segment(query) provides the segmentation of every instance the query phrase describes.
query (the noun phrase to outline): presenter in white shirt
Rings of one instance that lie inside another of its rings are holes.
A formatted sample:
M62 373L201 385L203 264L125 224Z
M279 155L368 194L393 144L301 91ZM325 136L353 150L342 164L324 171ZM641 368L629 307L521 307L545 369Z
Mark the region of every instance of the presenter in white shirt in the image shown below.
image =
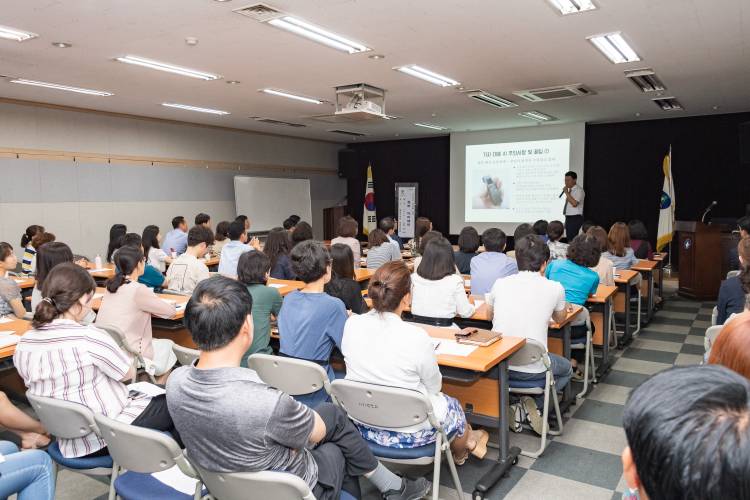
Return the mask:
M568 243L579 233L584 221L583 216L583 206L585 195L583 188L577 184L577 172L570 171L565 174L565 185L561 194L565 196L565 203L563 209L563 213L565 217L565 232Z

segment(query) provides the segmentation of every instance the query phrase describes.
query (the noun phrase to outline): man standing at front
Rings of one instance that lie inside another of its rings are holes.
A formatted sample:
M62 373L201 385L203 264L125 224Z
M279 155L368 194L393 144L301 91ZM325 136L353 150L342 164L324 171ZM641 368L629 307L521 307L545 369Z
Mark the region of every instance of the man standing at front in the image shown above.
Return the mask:
M563 211L565 218L565 232L568 243L579 233L583 223L583 205L585 194L584 189L577 184L577 176L576 172L570 171L565 174L565 185L563 189L563 193L565 200Z

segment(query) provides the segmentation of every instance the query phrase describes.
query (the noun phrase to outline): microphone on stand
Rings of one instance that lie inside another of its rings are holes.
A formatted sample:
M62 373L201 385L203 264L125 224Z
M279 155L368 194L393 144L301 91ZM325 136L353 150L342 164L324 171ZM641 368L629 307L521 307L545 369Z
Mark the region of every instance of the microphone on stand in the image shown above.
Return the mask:
M705 223L705 218L712 210L719 203L715 200L711 202L711 203L706 209L703 213L701 220L702 223Z

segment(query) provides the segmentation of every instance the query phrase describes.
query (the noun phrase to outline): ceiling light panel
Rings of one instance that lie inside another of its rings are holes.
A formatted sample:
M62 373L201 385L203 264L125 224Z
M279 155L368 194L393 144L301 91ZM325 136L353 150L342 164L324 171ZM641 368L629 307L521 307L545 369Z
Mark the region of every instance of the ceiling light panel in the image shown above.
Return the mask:
M588 37L588 40L608 58L613 64L619 64L639 61L642 59L627 42L619 31L611 33L603 34Z
M517 104L511 101L487 92L479 90L481 91L468 92L468 97L483 103L499 108L504 109L506 108L517 107Z
M12 79L9 83L19 84L66 91L97 96L111 96L115 94L109 92L76 87L60 84L45 82L23 79Z
M371 49L363 44L300 19L292 16L283 16L273 18L267 21L268 24L330 47L351 54L370 51Z
M449 130L448 127L427 123L424 123L418 122L413 124L416 126L441 131Z
M434 72L417 65L413 64L394 68L392 69L423 80L442 87L455 86L460 85L460 83L453 79Z
M563 15L574 14L594 10L598 7L590 0L549 0L552 5Z
M556 118L546 114L536 111L527 111L519 113L519 116L539 122L543 122L554 121L557 119Z
M39 37L34 33L7 26L0 25L0 39L4 39L16 41L21 42Z
M300 101L309 103L314 104L320 104L325 101L318 99L300 95L289 92L283 90L268 88L259 90L262 92L268 94Z
M660 98L656 98L651 100L664 111L679 111L684 109L681 103L674 97L664 97Z
M217 80L222 76L214 74L166 63L145 58L139 56L127 55L125 56L116 58L117 61L125 63L157 70L203 80Z
M230 113L226 111L200 107L176 103L162 103L162 106L180 109L185 110L205 113L219 115L229 115Z
M662 92L666 90L666 86L655 73L653 69L649 68L638 69L640 70L625 71L625 75L642 93L658 92Z

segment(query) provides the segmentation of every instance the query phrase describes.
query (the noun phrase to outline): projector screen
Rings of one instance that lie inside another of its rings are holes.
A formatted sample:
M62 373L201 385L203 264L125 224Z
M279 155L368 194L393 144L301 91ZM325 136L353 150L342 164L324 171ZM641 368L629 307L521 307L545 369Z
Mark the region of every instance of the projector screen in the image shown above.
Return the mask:
M306 221L312 221L310 179L274 178L242 176L234 176L236 210L238 215L243 214L248 215L252 221L251 232L268 231L273 228L280 226L287 214L296 214Z
M538 219L553 220L563 220L562 208L565 200L559 197L564 183L564 174L571 169L578 174L578 183L583 185L583 152L585 128L583 124L566 125L451 134L451 172L450 233L457 234L465 225L474 225L480 232L489 227L499 227L510 235L520 223L532 223Z

